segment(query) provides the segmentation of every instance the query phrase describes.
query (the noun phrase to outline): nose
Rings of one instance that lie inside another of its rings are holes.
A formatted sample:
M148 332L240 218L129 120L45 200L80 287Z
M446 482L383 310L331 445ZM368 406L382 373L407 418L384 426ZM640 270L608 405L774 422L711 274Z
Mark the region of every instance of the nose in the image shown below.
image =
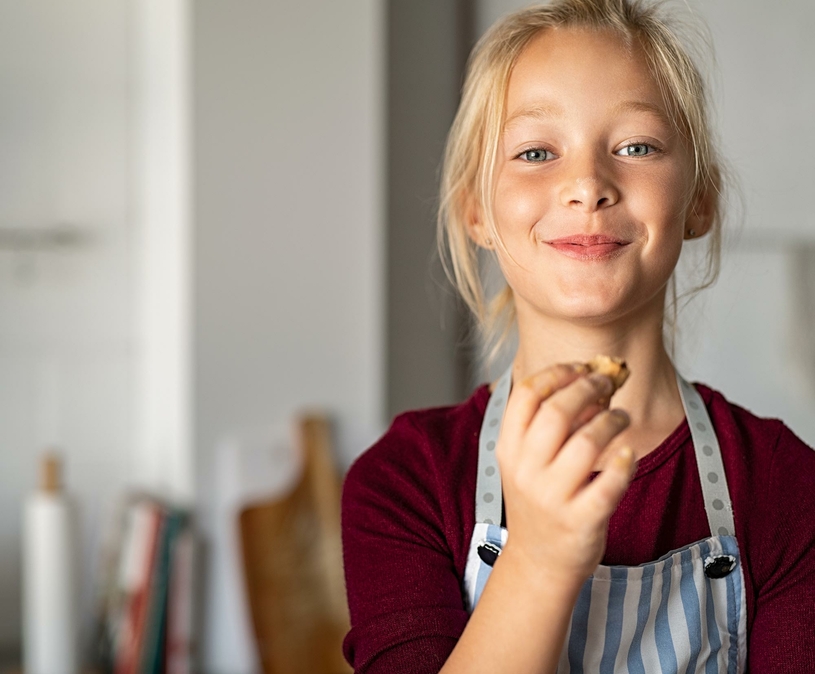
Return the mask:
M560 193L561 203L565 206L589 212L593 212L616 204L619 200L619 193L611 177L601 164L596 158L572 161L570 168L563 177L563 181Z

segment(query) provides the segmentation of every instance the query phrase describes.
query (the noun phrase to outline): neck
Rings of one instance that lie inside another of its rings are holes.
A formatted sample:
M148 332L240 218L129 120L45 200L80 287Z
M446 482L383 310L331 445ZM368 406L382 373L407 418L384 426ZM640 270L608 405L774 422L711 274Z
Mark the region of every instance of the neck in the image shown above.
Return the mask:
M624 409L631 416L631 426L611 443L607 456L626 444L632 447L636 457L640 458L652 450L674 430L684 417L673 365L664 345L662 303L651 310L636 316L601 325L582 325L526 313L519 307L518 316L519 346L513 366L513 379L517 381L556 363L573 362L584 362L599 354L623 358L629 367L630 375L624 386L616 393L611 406Z

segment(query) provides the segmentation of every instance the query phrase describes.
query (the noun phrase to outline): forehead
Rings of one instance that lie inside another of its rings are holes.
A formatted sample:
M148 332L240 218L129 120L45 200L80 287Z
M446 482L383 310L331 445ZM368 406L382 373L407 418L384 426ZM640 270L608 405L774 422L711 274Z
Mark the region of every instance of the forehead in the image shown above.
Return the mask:
M610 30L583 28L558 28L544 30L531 40L517 59L510 76L506 98L506 122L508 126L527 117L572 117L576 115L596 113L605 114L631 112L653 115L668 123L668 113L658 85L649 69L643 52L634 39L628 42Z

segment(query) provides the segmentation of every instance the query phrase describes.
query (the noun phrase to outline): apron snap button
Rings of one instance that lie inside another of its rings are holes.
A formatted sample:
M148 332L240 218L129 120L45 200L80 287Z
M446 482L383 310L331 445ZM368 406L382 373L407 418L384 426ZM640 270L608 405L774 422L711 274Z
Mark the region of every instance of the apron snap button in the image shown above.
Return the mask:
M715 557L709 557L705 560L704 567L704 572L707 577L714 579L719 579L724 577L732 572L736 565L736 558L731 555L720 555Z
M501 548L489 542L484 542L478 546L477 551L478 555L483 562L491 567L493 566L498 557L501 553Z

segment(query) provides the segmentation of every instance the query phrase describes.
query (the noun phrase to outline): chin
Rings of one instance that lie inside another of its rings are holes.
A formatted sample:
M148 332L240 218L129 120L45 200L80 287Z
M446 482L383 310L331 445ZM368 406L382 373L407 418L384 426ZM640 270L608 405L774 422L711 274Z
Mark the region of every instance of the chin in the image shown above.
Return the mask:
M617 321L627 313L620 306L601 305L595 302L583 302L555 306L530 306L532 313L550 320L564 321L574 325L588 327L597 327Z
M659 291L651 298L644 292L645 288L632 282L613 283L609 281L601 282L576 279L568 279L565 283L563 278L554 281L548 288L539 284L535 286L518 284L514 287L516 303L520 311L526 311L551 319L569 322L576 325L597 326L613 323L644 309L658 298Z
M598 293L584 293L574 294L571 298L562 298L552 306L553 313L561 316L567 320L594 324L617 318L625 312L625 303L620 297L611 297Z
M658 293L649 298L637 293L629 293L612 296L602 293L591 294L585 293L567 298L560 297L557 302L552 303L541 313L578 325L594 327L616 323L634 318L642 319L647 314L655 312L661 317L664 310L664 293Z
M580 325L588 327L596 327L611 323L617 320L623 316L625 312L603 311L591 311L586 310L567 313L562 311L558 315L564 320L576 325Z

